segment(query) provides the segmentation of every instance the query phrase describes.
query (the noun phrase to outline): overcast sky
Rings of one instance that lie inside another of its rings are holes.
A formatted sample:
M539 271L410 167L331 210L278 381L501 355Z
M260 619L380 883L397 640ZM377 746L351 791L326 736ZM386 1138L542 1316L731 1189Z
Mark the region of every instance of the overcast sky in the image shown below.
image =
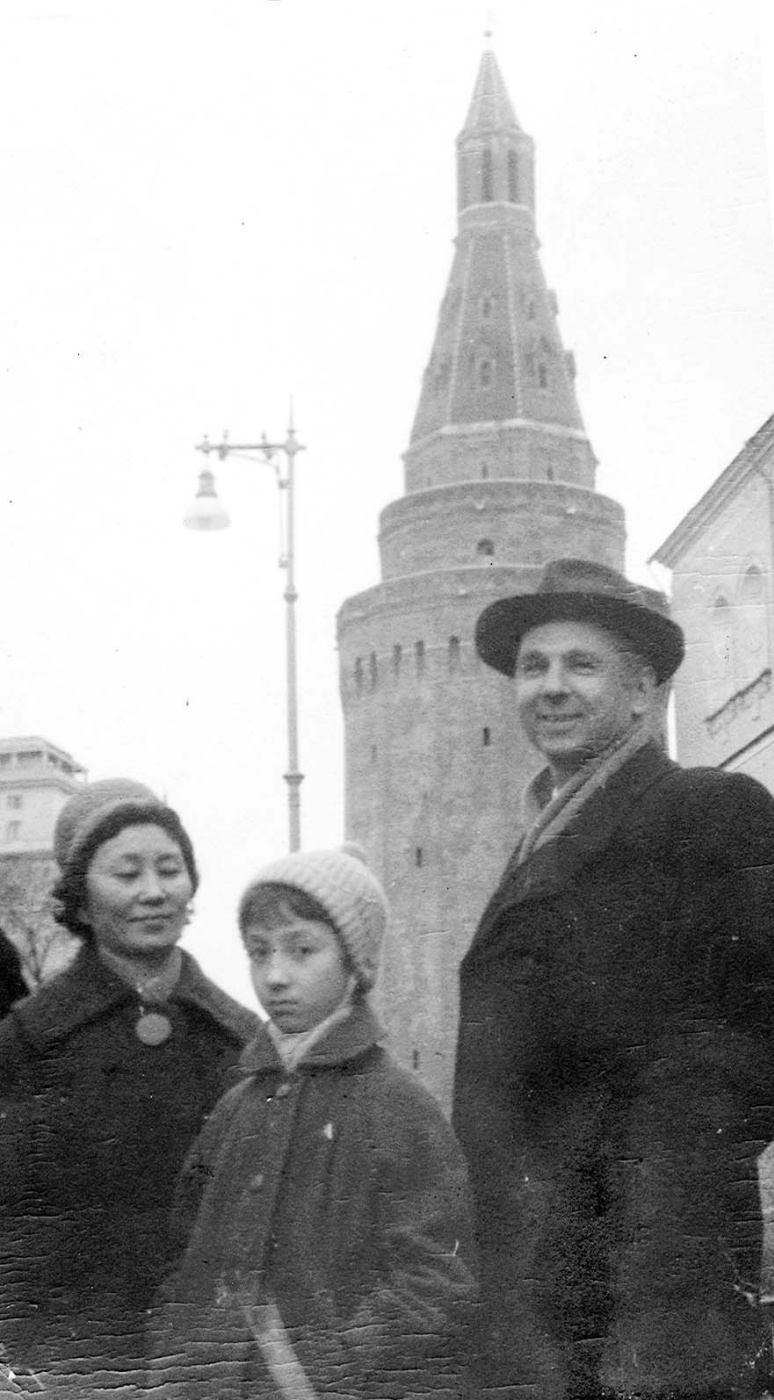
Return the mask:
M178 806L196 844L204 878L190 943L209 971L250 999L234 936L233 909L245 878L286 846L283 576L278 569L278 495L270 468L229 460L217 474L233 528L214 537L187 533L180 524L202 461L192 449L204 432L246 440L283 436L291 394L304 453L298 464L298 570L304 844L339 841L344 813L334 614L343 598L378 581L377 513L403 490L401 463L451 261L455 225L454 140L468 111L488 8L471 0L122 0L4 0L0 12L0 367L4 389L0 425L1 734L41 734L72 752L95 778L122 773L148 781ZM774 313L766 120L774 150L772 7L745 0L509 0L494 12L494 45L520 121L537 142L538 230L546 276L558 294L563 342L576 353L580 407L600 465L598 486L627 509L630 570L647 580L647 558L774 409Z

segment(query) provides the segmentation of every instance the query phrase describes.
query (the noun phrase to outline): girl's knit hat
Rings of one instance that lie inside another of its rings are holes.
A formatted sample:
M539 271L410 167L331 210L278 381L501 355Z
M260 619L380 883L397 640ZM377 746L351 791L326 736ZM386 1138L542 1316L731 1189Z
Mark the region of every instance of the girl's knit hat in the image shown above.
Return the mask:
M365 854L356 843L348 842L338 849L292 853L281 857L263 868L243 893L239 909L239 925L243 933L253 897L263 885L283 885L301 890L315 900L326 911L350 958L359 982L367 991L374 985L389 914L387 899L380 883L365 863Z

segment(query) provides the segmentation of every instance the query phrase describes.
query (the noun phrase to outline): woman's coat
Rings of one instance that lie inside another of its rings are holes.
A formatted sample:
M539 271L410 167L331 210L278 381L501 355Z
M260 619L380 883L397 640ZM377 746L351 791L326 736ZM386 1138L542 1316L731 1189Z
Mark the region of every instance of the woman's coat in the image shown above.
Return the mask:
M774 1138L774 798L745 776L677 768L652 744L635 755L556 837L507 869L461 968L461 1012L454 1122L470 1164L486 1298L490 1309L487 1379L499 1394L555 1400L601 1393L748 1395L766 1365L769 1331L755 1304L760 1268L761 1228L756 1163L764 1144Z
M138 995L86 946L67 970L13 1010L0 1026L0 1337L14 1365L74 1376L99 1368L138 1362L149 1304L170 1261L169 1218L176 1180L187 1152L227 1082L227 1076L258 1020L209 981L186 953L176 994L166 1007L174 1033L162 1046L146 1046L134 1034L139 1012Z

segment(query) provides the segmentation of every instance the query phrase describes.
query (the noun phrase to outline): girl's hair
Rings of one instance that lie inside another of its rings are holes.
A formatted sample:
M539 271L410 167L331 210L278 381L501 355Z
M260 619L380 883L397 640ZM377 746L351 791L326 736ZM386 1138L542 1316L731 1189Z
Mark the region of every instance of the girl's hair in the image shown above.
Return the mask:
M82 921L80 913L86 903L86 878L90 864L98 849L128 826L143 825L154 825L163 829L178 846L191 881L193 892L198 888L199 879L192 843L176 812L172 809L161 805L151 807L127 802L111 812L89 835L72 860L63 870L52 892L56 921L85 942L93 942L94 934L90 926Z
M318 900L297 887L280 883L257 884L249 893L240 908L239 923L243 939L249 924L259 924L268 931L287 925L294 918L326 923L339 938L339 931L333 921L330 914Z

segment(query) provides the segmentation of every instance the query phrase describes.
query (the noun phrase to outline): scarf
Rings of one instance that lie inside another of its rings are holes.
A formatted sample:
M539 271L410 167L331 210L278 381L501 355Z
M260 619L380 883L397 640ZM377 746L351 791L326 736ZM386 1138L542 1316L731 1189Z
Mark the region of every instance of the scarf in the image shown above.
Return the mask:
M298 1032L284 1032L269 1020L266 1028L270 1037L287 1072L293 1072L299 1064L308 1050L326 1035L328 1031L348 1018L352 1010L355 979L353 975L342 1002L327 1017L306 1031Z
M524 799L525 834L518 850L518 863L522 864L535 850L554 838L569 825L592 795L605 786L609 781L639 750L652 741L652 732L644 723L623 739L612 744L595 759L584 765L557 791L553 791L553 781L549 769L542 770L527 787Z

